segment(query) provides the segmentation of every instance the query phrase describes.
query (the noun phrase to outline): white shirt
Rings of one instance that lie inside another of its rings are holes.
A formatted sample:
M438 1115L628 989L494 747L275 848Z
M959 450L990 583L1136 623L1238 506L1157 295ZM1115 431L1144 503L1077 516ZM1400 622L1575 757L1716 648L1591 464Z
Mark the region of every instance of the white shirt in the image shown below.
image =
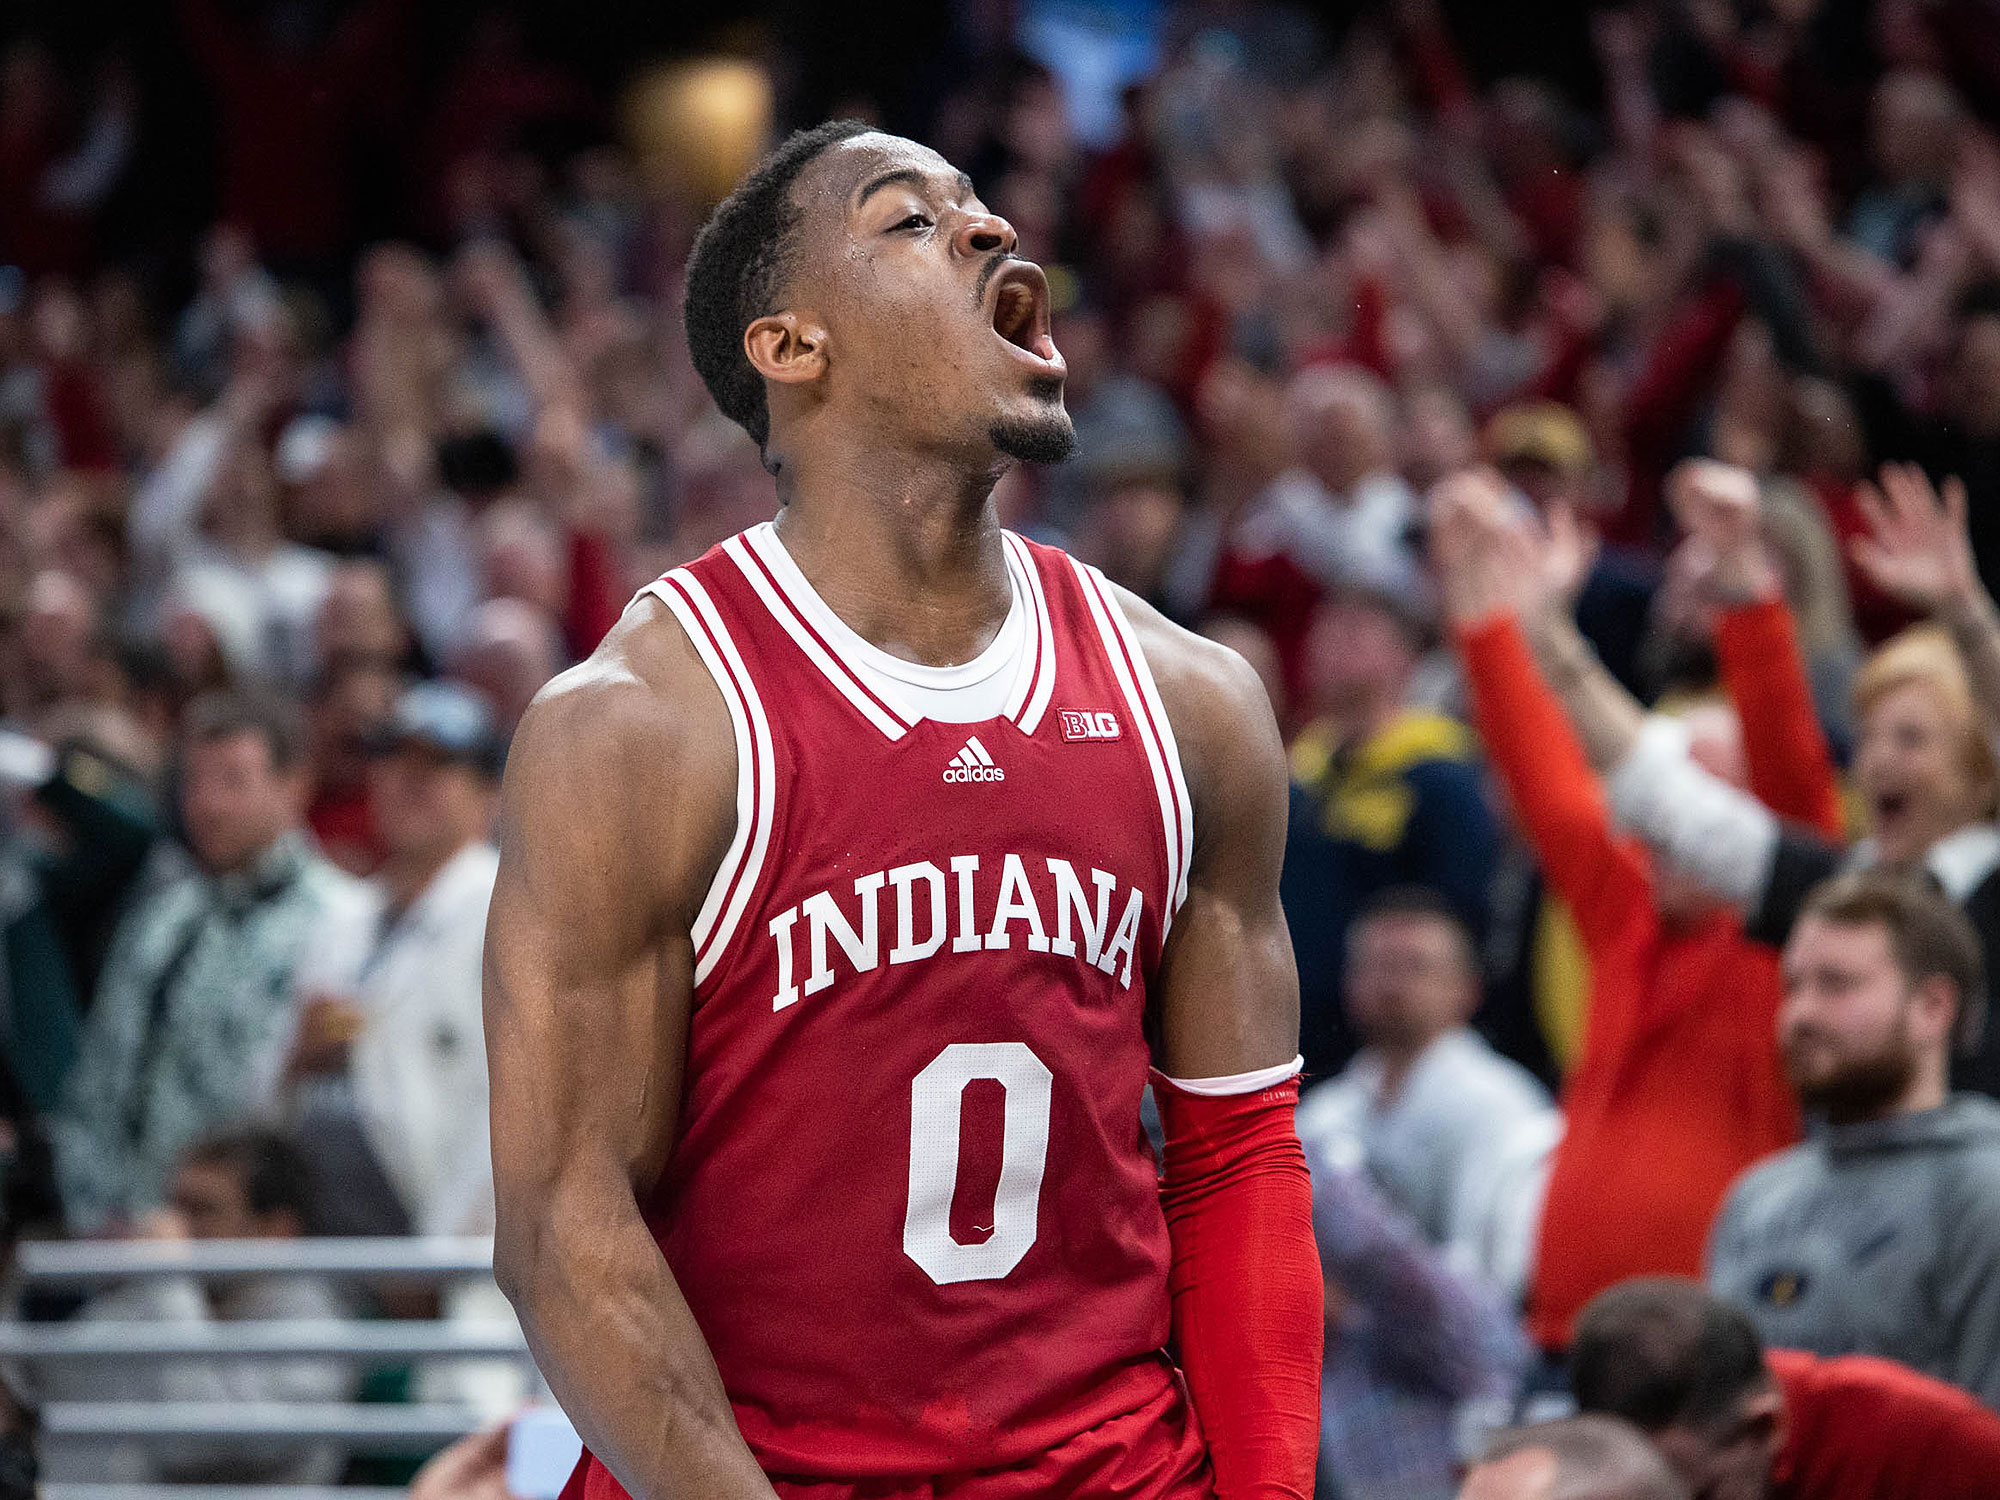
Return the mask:
M1250 556L1285 555L1325 589L1357 585L1398 592L1418 589L1420 569L1407 539L1416 507L1414 493L1401 476L1388 471L1364 476L1345 497L1335 498L1311 472L1294 468L1267 486L1238 520L1227 545Z
M474 1234L491 1231L493 1210L488 1127L488 1089L481 1003L481 970L485 923L497 867L498 851L482 842L469 845L445 864L417 899L391 922L387 921L387 894L380 881L369 881L366 907L354 924L328 924L299 964L297 983L301 1002L320 992L353 998L366 1016L349 1054L349 1077L368 1143L409 1214L416 1234ZM291 1050L287 1034L281 1057Z
M1502 1263L1522 1259L1521 1227L1530 1233L1539 1216L1538 1181L1561 1121L1541 1084L1523 1068L1498 1054L1468 1028L1458 1028L1435 1039L1416 1060L1393 1096L1385 1096L1385 1063L1373 1049L1364 1049L1339 1075L1309 1090L1299 1105L1296 1124L1301 1138L1333 1164L1365 1167L1434 1244L1448 1247L1505 1287Z

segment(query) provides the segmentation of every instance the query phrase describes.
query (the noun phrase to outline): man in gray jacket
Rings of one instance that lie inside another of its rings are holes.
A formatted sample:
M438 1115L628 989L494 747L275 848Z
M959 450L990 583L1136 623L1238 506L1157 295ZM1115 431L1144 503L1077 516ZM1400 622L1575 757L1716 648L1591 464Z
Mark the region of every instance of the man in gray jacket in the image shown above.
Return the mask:
M1981 1096L1948 1092L1952 1044L1983 1021L1979 946L1967 919L1925 879L1873 871L1840 876L1811 895L1784 951L1785 993L1778 1028L1789 1074L1815 1127L1807 1141L1751 1169L1731 1188L1709 1246L1709 1278L1714 1291L1748 1311L1767 1344L1828 1355L1863 1353L1887 1356L1967 1390L2000 1410L2000 1106Z

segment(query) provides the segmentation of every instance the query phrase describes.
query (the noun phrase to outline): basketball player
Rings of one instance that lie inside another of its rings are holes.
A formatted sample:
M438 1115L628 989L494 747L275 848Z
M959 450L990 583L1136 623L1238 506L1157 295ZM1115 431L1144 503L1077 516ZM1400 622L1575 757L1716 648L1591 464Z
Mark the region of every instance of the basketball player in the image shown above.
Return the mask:
M1262 687L1240 658L1172 626L1094 571L1000 529L989 492L1013 459L1059 460L1072 444L1044 279L960 174L929 149L848 123L791 137L713 216L690 258L686 317L693 359L720 406L759 441L782 511L645 589L595 655L544 690L514 741L486 955L500 1278L587 1450L572 1497L744 1497L1305 1497L1312 1487L1322 1326L1308 1182L1294 1130L1297 987L1277 891L1286 809L1286 764ZM1150 1062L1167 1134L1162 1177L1139 1124Z

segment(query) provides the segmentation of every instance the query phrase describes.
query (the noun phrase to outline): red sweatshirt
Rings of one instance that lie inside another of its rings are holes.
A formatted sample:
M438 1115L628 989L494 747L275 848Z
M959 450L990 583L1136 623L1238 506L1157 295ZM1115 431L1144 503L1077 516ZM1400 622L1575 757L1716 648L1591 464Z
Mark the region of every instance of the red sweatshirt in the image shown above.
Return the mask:
M1813 703L1791 612L1780 598L1726 610L1718 619L1715 646L1724 688L1740 716L1750 791L1779 817L1808 826L1832 840L1844 839L1845 829L1836 773Z
M1464 630L1460 639L1478 730L1550 885L1570 907L1591 963L1592 981L1582 1051L1564 1087L1565 1135L1554 1157L1528 1300L1531 1332L1549 1350L1565 1348L1574 1318L1593 1295L1618 1281L1640 1274L1699 1275L1711 1220L1729 1183L1748 1165L1798 1140L1800 1120L1778 1058L1774 1030L1780 987L1777 955L1745 938L1735 917L1720 908L1687 929L1667 930L1654 910L1651 856L1637 841L1614 831L1601 788L1556 697L1540 678L1517 622L1505 615Z
M1772 1349L1766 1359L1785 1397L1788 1424L1785 1444L1773 1466L1772 1500L1989 1500L2000 1491L2000 1419L1969 1394L1887 1360L1864 1356L1824 1357Z

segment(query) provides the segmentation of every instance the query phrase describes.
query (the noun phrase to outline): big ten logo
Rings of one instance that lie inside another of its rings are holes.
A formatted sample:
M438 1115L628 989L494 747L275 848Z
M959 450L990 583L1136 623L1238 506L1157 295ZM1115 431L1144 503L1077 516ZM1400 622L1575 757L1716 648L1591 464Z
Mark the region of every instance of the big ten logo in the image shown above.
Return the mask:
M1114 741L1121 738L1121 726L1116 715L1109 711L1089 711L1065 709L1059 711L1062 736L1067 741Z

